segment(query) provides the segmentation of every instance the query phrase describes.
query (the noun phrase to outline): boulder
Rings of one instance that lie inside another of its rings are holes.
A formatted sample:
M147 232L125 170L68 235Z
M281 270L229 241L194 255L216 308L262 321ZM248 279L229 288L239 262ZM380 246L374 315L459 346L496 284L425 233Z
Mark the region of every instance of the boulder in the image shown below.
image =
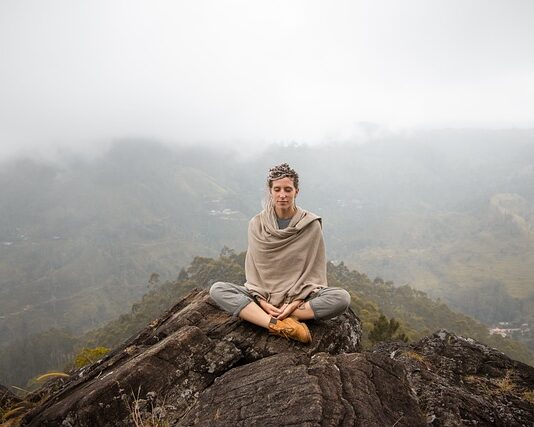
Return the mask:
M420 407L432 426L461 426L465 425L490 426L534 426L534 368L523 363L511 359L499 351L479 343L472 339L455 335L445 330L441 330L412 344L396 343L385 343L375 347L373 351L402 364L407 374L407 379L419 402Z
M179 420L219 376L236 366L249 364L273 355L282 354L298 355L309 358L317 353L338 354L360 351L361 323L351 310L334 319L326 321L307 322L314 338L310 346L268 334L266 330L230 316L218 309L206 291L193 291L165 314L100 361L75 373L59 391L28 413L22 421L23 425L39 426L43 425L88 426L130 425L137 411L165 413L166 420Z
M232 426L361 426L426 426L414 395L410 388L401 364L393 362L386 357L370 353L332 355L325 353L318 353L311 357L298 354L279 354L230 370L215 381L213 385L203 393L183 418L177 421L176 426L204 426L209 425Z

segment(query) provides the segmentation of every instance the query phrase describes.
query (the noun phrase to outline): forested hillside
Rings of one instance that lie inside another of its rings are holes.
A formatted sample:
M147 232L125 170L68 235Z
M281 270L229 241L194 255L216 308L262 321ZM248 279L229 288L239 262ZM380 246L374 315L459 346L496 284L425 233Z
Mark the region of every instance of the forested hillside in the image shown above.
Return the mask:
M88 332L80 337L75 337L65 331L51 330L35 335L30 341L14 343L7 347L0 356L1 383L23 385L30 378L51 369L63 369L68 359L72 367L74 355L84 348L106 347L113 348L140 330L194 288L208 288L211 283L219 280L244 283L244 253L237 254L232 250L224 249L218 258L196 257L187 269L181 270L178 280L166 282L157 286L132 305L131 310L104 326ZM401 326L390 339L395 339L404 334L409 340L414 340L443 327L463 336L472 337L504 352L511 357L533 365L534 358L524 345L510 339L489 335L484 325L465 315L453 312L443 303L432 300L423 292L415 290L407 286L395 287L392 282L385 282L378 278L372 281L364 274L349 269L342 263L336 265L328 263L328 280L330 286L340 286L350 291L352 298L352 307L362 321L364 331L364 345L370 346L369 334L375 329L381 315L396 319Z
M61 164L40 164L27 160L10 164L0 170L0 186L2 193L0 200L0 342L5 343L51 327L67 328L78 333L101 324L127 309L132 302L146 292L150 275L156 271L162 280L175 278L178 271L197 254L216 254L224 244L243 246L245 238L241 230L246 226L247 217L236 209L234 187L229 188L222 177L216 178L188 165L205 162L217 163L207 152L185 151L179 154L154 144L130 142L124 145L119 144L102 158L95 161L72 161ZM228 203L235 211L223 212Z

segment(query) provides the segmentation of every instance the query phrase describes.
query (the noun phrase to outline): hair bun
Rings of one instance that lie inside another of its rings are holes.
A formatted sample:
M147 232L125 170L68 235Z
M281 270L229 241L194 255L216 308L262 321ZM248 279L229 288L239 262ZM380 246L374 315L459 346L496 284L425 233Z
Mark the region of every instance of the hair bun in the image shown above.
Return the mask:
M298 175L296 171L290 167L288 163L283 163L273 167L269 169L269 173L268 175L267 182L269 186L272 181L280 179L287 177L292 178L294 183L295 187L298 188Z

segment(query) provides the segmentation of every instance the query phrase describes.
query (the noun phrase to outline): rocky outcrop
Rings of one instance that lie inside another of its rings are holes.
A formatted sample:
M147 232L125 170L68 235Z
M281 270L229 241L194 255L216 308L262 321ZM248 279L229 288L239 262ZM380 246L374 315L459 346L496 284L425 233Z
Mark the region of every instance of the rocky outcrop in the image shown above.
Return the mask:
M177 426L204 426L209 425L240 426L279 426L283 425L306 426L389 426L393 425L412 426L426 425L415 398L410 388L401 365L379 355L357 353L337 355L318 353L310 358L302 355L286 354L275 355L250 364L233 369L217 379L213 385L202 394L183 419L177 422Z
M512 359L497 351L468 338L460 337L443 330L412 344L390 343L377 346L374 351L402 364L406 372L408 381L417 396L421 410L426 414L428 422L433 425L446 426L480 425L487 426L534 426L534 368Z
M317 353L339 354L356 352L360 350L361 324L351 311L333 320L309 323L313 336L313 344L306 345L270 335L263 329L231 317L217 308L205 291L194 291L168 311L165 316L153 322L137 335L99 362L80 372L57 393L26 415L21 424L34 426L41 425L130 425L132 415L139 404L150 412L157 407L172 422L179 420L217 378L234 367L247 364L278 354L292 354L308 358Z
M534 421L533 387L534 383L534 368L512 360L500 353L474 341L441 331L416 343L386 343L363 353L360 348L361 326L357 317L350 311L332 320L308 323L313 336L313 343L309 346L270 335L263 329L231 317L219 310L204 291L194 291L165 314L101 361L76 373L64 384L53 383L27 398L30 402L45 399L21 419L21 425L102 426L155 425L159 422L177 426L298 426L350 426L495 425L532 425Z

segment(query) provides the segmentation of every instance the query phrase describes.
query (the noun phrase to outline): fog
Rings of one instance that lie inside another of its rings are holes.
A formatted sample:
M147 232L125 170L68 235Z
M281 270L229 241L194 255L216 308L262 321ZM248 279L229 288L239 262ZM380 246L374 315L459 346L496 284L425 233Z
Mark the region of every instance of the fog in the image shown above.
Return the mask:
M22 154L47 155L69 152L94 153L120 137L153 138L171 144L221 144L255 147L274 142L302 142L311 143L354 140L366 135L369 122L388 132L417 128L468 127L499 128L534 127L534 4L530 1L427 1L247 1L94 1L88 2L3 0L0 4L0 159Z

